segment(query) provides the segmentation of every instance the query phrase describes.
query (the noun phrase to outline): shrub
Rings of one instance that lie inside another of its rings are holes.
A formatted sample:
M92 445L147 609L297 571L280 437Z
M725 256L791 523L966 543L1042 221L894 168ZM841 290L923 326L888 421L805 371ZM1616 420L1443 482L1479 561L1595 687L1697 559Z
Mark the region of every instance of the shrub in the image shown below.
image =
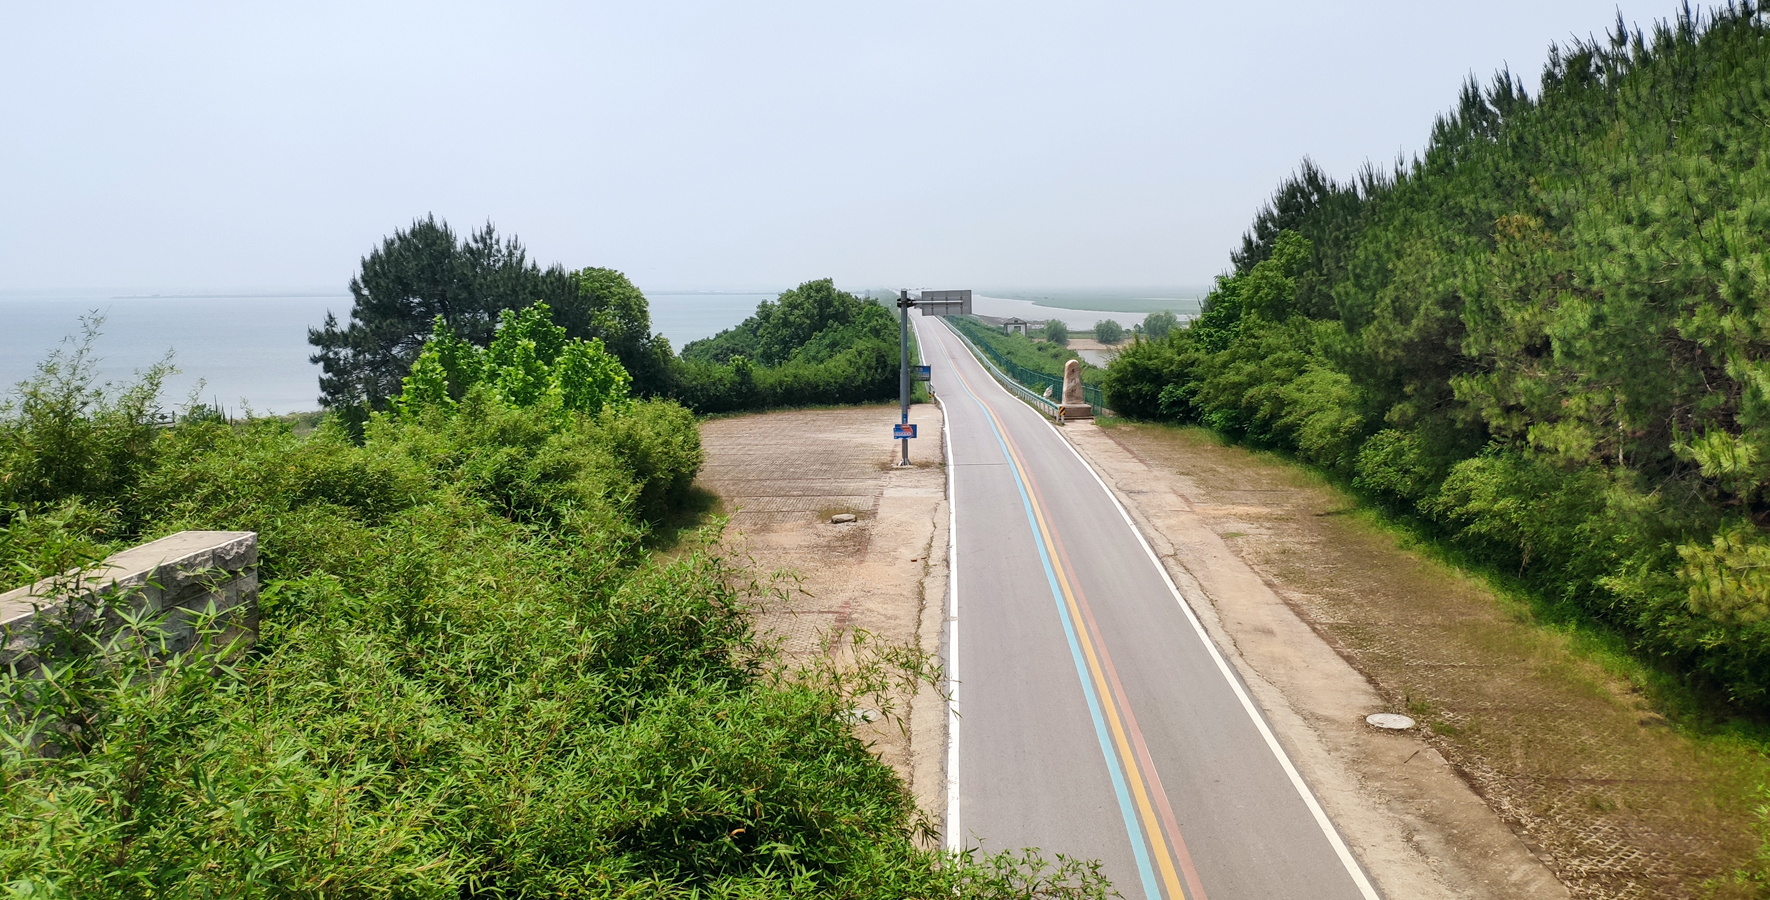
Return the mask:
M29 509L39 505L53 505L70 498L81 498L100 507L117 504L151 466L160 411L159 396L163 380L174 371L168 359L140 373L133 383L122 386L98 382L94 346L104 320L96 316L82 319L83 333L71 349L57 349L39 364L33 377L17 386L0 407L0 509Z
M606 406L625 402L632 381L617 359L605 351L600 339L568 339L566 330L552 323L550 308L540 301L520 311L503 310L496 335L484 352L457 336L440 315L434 322L433 331L402 383L402 391L393 408L410 416L428 405L451 408L475 385L483 383L502 400L517 406L531 406L545 402L561 410L595 414Z
M637 503L642 516L649 521L658 522L671 510L684 504L703 459L698 426L691 412L673 401L655 400L604 410L597 422L597 437L611 452L615 460L639 488Z
M1094 326L1095 337L1099 342L1110 345L1116 345L1124 339L1125 329L1116 321L1108 319L1099 321Z
M757 315L715 337L687 344L672 369L670 395L698 414L714 414L748 409L871 402L895 397L898 389L898 324L883 306L835 289L828 279L806 283L758 306Z
M1172 312L1164 311L1158 311L1149 314L1135 328L1137 332L1152 340L1161 340L1178 327L1178 319Z
M360 447L335 423L300 438L284 422L192 423L169 432L134 499L150 533L186 527L252 528L261 532L261 638L252 654L226 663L200 647L162 660L76 658L57 673L56 692L32 691L33 679L0 680L0 709L26 709L86 723L55 738L57 753L30 755L27 720L8 718L0 761L0 882L28 896L630 896L1103 897L1098 871L1069 861L1052 870L1035 857L953 858L917 849L914 805L898 779L853 735L845 713L929 675L919 657L863 656L860 672L788 671L749 635L750 576L698 545L666 563L637 552L638 516L679 496L700 462L697 432L687 411L666 401L610 406L594 417L511 403L485 382L470 386L453 411L440 404L370 421ZM17 517L3 534L10 541L45 519ZM81 507L68 506L58 528L77 529Z

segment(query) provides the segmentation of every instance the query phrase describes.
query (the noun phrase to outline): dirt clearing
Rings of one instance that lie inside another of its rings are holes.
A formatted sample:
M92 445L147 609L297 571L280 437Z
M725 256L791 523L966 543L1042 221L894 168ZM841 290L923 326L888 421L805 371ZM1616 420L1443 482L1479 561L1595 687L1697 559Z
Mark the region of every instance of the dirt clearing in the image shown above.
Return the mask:
M1355 509L1355 501L1293 465L1220 444L1206 432L1153 426L1078 424L1064 431L1126 503L1185 593L1241 668L1341 829L1391 896L1642 898L1704 897L1716 892L1704 887L1748 862L1757 847L1748 792L1765 776L1765 761L1749 748L1686 738L1648 710L1639 693L1572 649L1566 635L1529 624L1528 612L1446 567L1407 550ZM1422 723L1407 733L1384 733L1363 724L1365 714L1403 712Z
M750 556L761 573L783 573L789 596L761 612L756 627L761 634L781 641L789 659L842 655L856 632L933 653L938 647L946 579L947 514L940 409L928 403L910 407L919 437L910 442L912 467L896 468L900 444L889 437L899 414L896 405L777 412L705 421L700 433L707 458L697 483L718 496L731 521L724 540L733 554ZM927 689L913 697L898 698L896 713L909 730L884 719L860 727L861 734L908 783L922 810L938 822L944 805L945 707L940 695ZM831 524L833 515L854 514L854 522Z

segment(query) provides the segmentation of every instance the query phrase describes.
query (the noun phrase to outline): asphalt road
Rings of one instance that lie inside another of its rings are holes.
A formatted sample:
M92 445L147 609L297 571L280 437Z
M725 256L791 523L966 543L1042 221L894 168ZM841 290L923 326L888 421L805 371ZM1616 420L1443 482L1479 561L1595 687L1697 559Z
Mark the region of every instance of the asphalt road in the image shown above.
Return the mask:
M953 541L945 658L956 699L948 761L947 845L995 850L1037 846L1045 853L1098 859L1123 897L1230 900L1373 898L1378 896L1283 751L1247 692L1209 640L1115 499L1047 419L1002 389L940 320L911 315L945 415Z

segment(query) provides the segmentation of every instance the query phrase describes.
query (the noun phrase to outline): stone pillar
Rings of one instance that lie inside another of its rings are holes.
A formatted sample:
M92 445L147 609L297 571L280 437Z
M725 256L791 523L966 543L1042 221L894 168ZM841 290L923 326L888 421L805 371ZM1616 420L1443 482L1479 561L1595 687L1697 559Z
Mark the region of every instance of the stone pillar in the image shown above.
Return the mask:
M1062 400L1058 408L1058 420L1093 418L1092 408L1086 401L1080 373L1080 362L1072 359L1065 363L1064 372Z

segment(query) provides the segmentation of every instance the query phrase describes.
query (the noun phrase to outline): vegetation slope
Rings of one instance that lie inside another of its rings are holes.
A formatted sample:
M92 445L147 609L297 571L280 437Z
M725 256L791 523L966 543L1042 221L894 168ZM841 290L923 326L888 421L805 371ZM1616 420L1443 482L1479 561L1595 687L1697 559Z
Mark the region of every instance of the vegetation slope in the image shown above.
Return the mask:
M851 733L851 711L930 673L919 653L889 650L849 668L789 669L751 634L746 610L767 591L700 542L658 559L649 546L652 525L681 509L702 458L693 414L671 400L629 398L633 378L599 339L571 338L544 303L503 310L484 350L437 318L386 411L369 414L358 431L336 416L305 437L278 419L232 424L192 409L172 428L159 427L158 370L119 390L94 383L90 346L51 357L0 414L0 560L14 584L95 558L109 548L186 529L252 530L260 534L261 636L250 654L224 657L210 643L164 658L79 651L91 635L73 627L46 669L0 673L0 880L15 897L1098 897L1105 886L1085 865L1046 866L1035 857L959 858L921 849L922 820L902 783ZM159 623L131 619L124 631L151 644Z
M1192 327L1124 349L1108 372L1105 388L1111 407L1129 415L1206 424L1254 444L1282 448L1345 478L1371 498L1415 517L1500 571L1514 574L1568 613L1608 623L1644 656L1761 716L1770 701L1770 264L1770 29L1758 4L1747 2L1704 16L1688 11L1643 32L1618 23L1608 40L1554 49L1534 95L1509 73L1465 88L1455 109L1438 120L1424 155L1387 173L1368 169L1351 183L1336 183L1307 162L1262 211Z

